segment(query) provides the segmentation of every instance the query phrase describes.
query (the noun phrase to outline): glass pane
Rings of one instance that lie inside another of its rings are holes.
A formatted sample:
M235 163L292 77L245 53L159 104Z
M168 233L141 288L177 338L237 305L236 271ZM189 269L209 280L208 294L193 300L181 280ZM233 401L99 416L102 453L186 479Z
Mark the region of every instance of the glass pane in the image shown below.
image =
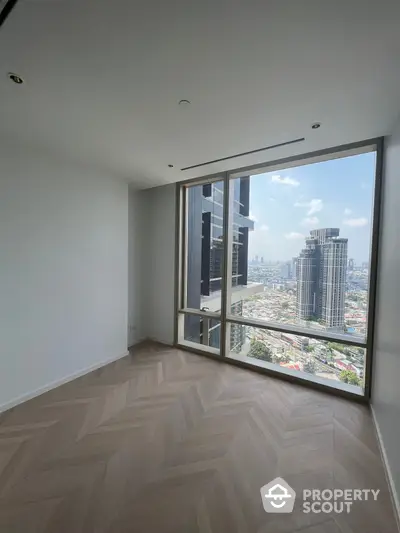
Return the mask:
M235 324L231 324L231 349L229 357L246 361L258 366L280 370L284 372L288 370L300 376L306 374L309 379L363 395L365 359L366 350L362 348L330 342L294 335Z
M232 292L231 296L232 314L323 331L353 335L364 342L367 335L367 318L374 186L375 178L375 152L296 167L281 171L241 177L233 180L233 197Z
M223 207L224 185L223 180L211 184L191 186L187 190L187 219L186 223L187 245L187 277L186 281L187 299L186 307L194 309L201 309L219 313L221 308L222 265L223 257Z
M220 320L206 317L201 317L194 315L186 315L181 315L183 322L183 326L184 330L183 335L183 340L193 342L197 344L214 348L220 349L220 337L221 325Z

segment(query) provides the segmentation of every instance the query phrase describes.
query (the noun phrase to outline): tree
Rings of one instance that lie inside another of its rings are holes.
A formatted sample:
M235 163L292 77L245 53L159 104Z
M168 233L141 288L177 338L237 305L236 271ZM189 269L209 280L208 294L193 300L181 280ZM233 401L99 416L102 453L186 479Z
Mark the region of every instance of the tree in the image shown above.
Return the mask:
M340 372L339 379L342 381L349 384L356 385L360 385L361 381L359 377L357 376L356 372L354 372L350 370L343 370Z
M270 362L272 361L272 352L268 345L261 341L253 339L251 342L250 347L249 356L258 359Z
M316 372L316 366L315 362L311 359L308 359L303 365L303 371L308 373L313 374Z
M326 353L326 359L328 362L329 364L329 362L333 364L332 361L333 363L333 355L332 351L328 349Z
M328 349L332 350L331 351L335 350L341 352L342 354L344 350L344 346L338 343L334 342L328 342L327 345L328 345Z
M283 352L285 353L278 354L273 356L273 361L275 364L288 363L292 360L291 359L287 352Z
M281 305L282 310L284 310L288 309L289 305L289 303L287 302L283 302Z

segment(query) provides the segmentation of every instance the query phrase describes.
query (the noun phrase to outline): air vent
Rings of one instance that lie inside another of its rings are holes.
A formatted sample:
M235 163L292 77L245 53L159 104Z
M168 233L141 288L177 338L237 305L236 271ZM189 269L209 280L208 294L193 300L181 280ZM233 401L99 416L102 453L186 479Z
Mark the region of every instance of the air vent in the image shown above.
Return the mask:
M182 168L181 171L189 170L193 169L228 160L240 157L265 151L293 144L298 143L305 141L305 138L299 138L293 140L257 149L229 156L209 161L194 165Z

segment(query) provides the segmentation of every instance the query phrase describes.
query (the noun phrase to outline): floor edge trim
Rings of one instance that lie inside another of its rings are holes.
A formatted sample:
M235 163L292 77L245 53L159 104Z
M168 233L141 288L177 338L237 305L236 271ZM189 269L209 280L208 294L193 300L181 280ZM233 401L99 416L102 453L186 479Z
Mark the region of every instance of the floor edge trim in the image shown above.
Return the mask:
M372 405L370 405L373 423L380 453L385 474L386 479L388 484L395 516L396 521L399 532L400 532L400 502L397 493L390 467L388 460L387 455L379 425L376 416L375 411Z
M90 366L51 382L30 392L26 393L0 405L0 414L19 405L37 397L47 392L96 370L131 354L127 351L123 353L123 354L94 364Z

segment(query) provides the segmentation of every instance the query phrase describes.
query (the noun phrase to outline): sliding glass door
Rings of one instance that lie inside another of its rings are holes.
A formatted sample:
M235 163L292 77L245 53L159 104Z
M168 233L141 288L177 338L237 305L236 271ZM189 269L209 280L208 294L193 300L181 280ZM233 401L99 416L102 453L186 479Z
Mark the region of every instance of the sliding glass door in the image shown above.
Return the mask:
M343 390L356 395L369 395L371 359L380 187L380 141L374 141L283 161L179 184L178 278L176 343L180 345L296 378Z

